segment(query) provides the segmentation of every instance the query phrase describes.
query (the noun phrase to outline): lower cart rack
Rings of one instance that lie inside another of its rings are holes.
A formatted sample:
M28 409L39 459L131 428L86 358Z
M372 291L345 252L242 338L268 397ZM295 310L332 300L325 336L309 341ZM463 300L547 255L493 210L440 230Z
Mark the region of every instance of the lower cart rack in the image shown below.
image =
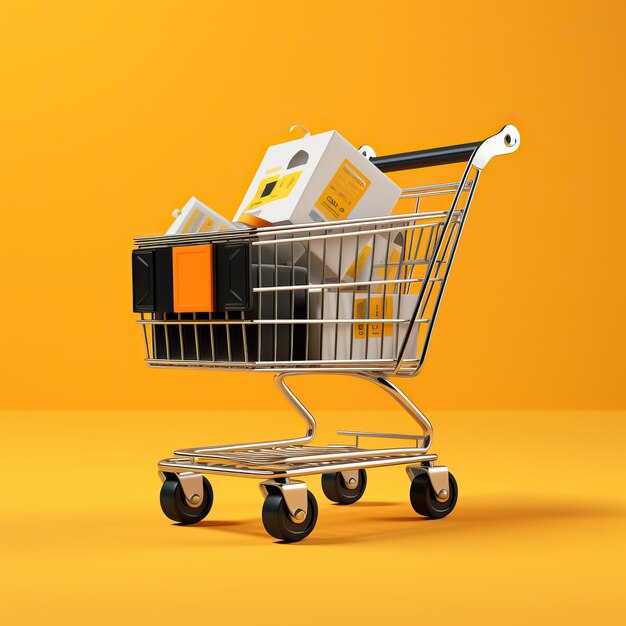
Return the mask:
M164 460L159 463L160 471L192 471L209 474L221 474L261 478L268 476L275 478L284 478L301 475L321 474L330 471L348 471L354 468L358 469L436 460L436 455L416 454L415 450L409 452L404 449L368 449L352 446L330 445L325 447L303 446L265 448L219 453L205 457L189 457L181 456Z

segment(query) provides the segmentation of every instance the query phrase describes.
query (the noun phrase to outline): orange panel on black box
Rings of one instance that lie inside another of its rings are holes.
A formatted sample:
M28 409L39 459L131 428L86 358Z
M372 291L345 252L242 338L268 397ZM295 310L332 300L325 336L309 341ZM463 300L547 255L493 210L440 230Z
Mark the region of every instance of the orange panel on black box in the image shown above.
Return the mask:
M172 252L174 309L175 312L212 312L214 307L213 288L213 252L211 244L203 245L174 247Z

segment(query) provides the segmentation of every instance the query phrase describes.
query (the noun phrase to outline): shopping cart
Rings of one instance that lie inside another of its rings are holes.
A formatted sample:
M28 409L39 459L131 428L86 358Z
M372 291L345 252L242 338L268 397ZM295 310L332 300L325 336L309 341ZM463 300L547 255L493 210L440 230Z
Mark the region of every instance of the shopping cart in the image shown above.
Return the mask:
M437 455L431 452L433 428L429 420L389 378L415 376L422 368L449 273L481 171L493 156L515 152L520 142L518 130L510 125L485 141L371 159L384 173L466 162L460 181L403 188L400 213L385 217L235 231L136 238L137 250L150 253L173 246L212 245L222 284L215 287L218 313L174 313L142 312L138 321L143 330L148 366L163 368L201 368L242 371L273 371L277 388L307 423L305 435L293 439L183 449L158 464L162 485L160 500L164 515L181 524L197 523L209 513L213 503L213 491L206 474L259 479L264 501L261 518L269 535L287 542L298 541L311 534L319 514L316 499L299 477L321 473L322 491L332 501L343 505L357 502L366 490L366 469L403 464L411 481L410 501L417 514L440 519L454 510L458 492L455 479L446 466L436 466ZM419 424L420 434L406 434L340 430L339 435L353 438L354 444L315 446L316 420L287 384L288 377L322 373L353 376L372 383L387 393ZM370 438L396 440L394 447L363 447Z

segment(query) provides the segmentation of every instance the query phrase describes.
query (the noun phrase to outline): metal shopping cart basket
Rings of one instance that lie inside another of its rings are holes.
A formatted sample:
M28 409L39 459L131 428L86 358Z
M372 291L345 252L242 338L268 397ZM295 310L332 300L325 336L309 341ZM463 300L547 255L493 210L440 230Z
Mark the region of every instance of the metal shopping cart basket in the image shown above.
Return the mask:
M429 420L389 378L414 376L422 369L441 300L480 174L492 156L510 153L519 147L519 132L511 125L482 142L372 158L373 163L386 172L466 162L459 181L404 188L399 205L406 208L400 213L385 217L235 231L137 238L133 261L152 283L138 321L143 330L148 366L164 368L195 368L275 372L275 385L306 422L306 432L301 438L183 449L158 464L162 485L160 499L163 512L176 523L191 524L202 520L212 508L213 490L205 475L212 474L259 479L264 500L261 519L269 535L286 542L298 541L311 534L318 516L317 502L300 477L320 473L324 495L336 503L349 504L359 501L366 487L366 469L403 464L411 481L410 501L417 514L438 519L451 513L457 501L457 483L447 467L436 465L437 455L431 452L434 430ZM351 438L350 443L315 447L316 420L287 384L288 377L322 373L353 376L371 382L389 394L419 425L418 435L340 430L337 434ZM154 281L159 272L167 274L167 255L182 247L196 254L209 254L213 265L213 313L167 313L154 306L168 286L157 289ZM393 447L367 447L363 444L373 438L397 441Z

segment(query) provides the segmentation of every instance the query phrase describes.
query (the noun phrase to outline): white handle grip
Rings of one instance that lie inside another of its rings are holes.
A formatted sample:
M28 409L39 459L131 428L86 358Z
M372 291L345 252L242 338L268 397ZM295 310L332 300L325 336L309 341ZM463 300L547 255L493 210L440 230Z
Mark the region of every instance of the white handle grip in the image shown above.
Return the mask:
M502 155L512 153L518 149L520 142L520 134L516 127L512 125L506 125L500 132L483 141L476 151L472 159L472 164L477 168L482 170L494 156Z

